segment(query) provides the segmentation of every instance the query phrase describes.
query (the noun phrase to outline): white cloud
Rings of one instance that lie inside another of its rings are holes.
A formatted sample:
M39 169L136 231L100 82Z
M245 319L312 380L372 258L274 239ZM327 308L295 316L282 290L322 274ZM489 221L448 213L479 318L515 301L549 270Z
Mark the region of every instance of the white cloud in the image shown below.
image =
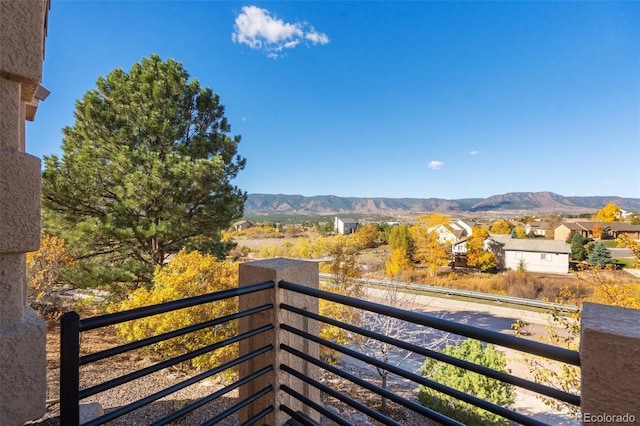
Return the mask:
M305 34L305 38L310 41L314 44L326 44L330 41L327 35L323 33L320 33L316 32L314 28L311 28L311 31Z
M435 159L428 164L428 168L434 170L438 170L444 167L444 163Z
M478 150L474 150L470 152L470 155L476 155L480 152Z
M291 49L305 41L315 45L319 44L324 45L330 41L326 34L317 32L314 28L303 22L287 23L273 15L268 10L253 6L244 6L241 13L236 17L232 39L236 43L245 44L251 48L264 50L270 58L277 58L284 49Z

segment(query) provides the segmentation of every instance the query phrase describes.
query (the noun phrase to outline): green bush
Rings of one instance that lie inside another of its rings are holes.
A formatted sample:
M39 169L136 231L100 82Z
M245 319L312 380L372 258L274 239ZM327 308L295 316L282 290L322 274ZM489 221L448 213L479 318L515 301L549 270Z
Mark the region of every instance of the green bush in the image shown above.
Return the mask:
M508 384L434 359L427 358L422 367L421 371L422 375L430 379L469 394L502 406L509 406L514 402L515 394L513 385ZM502 417L421 385L419 391L419 400L421 404L468 425L508 425L509 421ZM510 372L506 367L506 356L496 350L492 344L485 346L478 340L468 339L460 343L453 345L447 345L442 353L503 372Z

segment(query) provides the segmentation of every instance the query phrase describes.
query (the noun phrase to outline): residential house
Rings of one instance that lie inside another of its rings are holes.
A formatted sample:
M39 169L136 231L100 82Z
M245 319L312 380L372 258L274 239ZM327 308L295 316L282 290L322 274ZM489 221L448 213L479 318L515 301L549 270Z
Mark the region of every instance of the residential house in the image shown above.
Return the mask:
M554 273L567 273L569 269L569 262L570 246L563 241L539 239L519 239L506 235L493 234L485 240L484 249L492 252L496 255L498 262L498 268L516 270L523 266L528 272ZM452 249L454 257L454 266L459 267L466 265L467 239L465 238L453 244Z
M553 273L568 273L569 269L569 263L570 245L563 241L555 240L533 239L519 239L508 236L500 235L493 235L489 238L498 244L489 245L499 259L499 268L516 270L522 268L530 272Z
M452 246L452 254L462 256L466 255L467 249L467 238L463 238L455 242Z
M550 236L553 230L552 226L549 222L539 221L535 221L525 224L524 230L527 235L530 234L537 236L545 237Z
M358 221L354 219L348 218L341 218L335 217L334 224L334 231L340 234L346 235L354 233L356 230L358 225Z
M554 240L566 241L569 236L575 233L579 233L583 238L594 238L593 233L594 226L598 225L602 231L602 239L615 239L624 233L630 239L640 240L640 225L636 225L620 222L605 222L583 221L564 221L554 229Z
M464 236L471 236L472 234L473 225L469 224L461 219L451 220L450 227L454 229L459 236L458 239L462 238Z
M243 231L245 230L256 226L253 222L245 220L240 221L236 222L233 225L235 231Z

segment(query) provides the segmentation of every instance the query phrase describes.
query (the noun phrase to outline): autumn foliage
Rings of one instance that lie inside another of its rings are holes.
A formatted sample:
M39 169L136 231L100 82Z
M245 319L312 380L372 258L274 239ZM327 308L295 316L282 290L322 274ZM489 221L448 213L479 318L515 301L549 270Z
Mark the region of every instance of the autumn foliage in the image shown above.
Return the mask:
M188 253L181 250L168 265L156 268L152 288L139 288L133 292L127 300L115 304L110 307L111 311L121 311L224 290L238 286L238 265L219 261L215 257L195 251ZM219 301L127 322L116 326L119 335L130 341L138 340L235 313L238 308L237 297ZM155 344L151 347L151 351L169 357L174 357L199 348L216 343L236 335L238 326L234 320L226 323L191 333ZM237 345L228 345L202 356L193 359L190 365L198 369L212 368L237 357Z
M40 304L50 305L56 309L61 309L60 302L58 295L60 286L60 277L64 270L73 265L74 260L67 248L64 240L55 236L46 235L42 237L39 250L35 252L31 252L27 254L26 264L27 268L27 288L29 298Z

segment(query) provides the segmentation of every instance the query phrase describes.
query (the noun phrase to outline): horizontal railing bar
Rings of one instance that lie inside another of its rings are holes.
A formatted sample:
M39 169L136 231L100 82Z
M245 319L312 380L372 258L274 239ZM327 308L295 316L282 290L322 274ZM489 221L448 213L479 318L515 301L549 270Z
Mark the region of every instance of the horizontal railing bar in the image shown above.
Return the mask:
M280 327L301 337L314 341L371 365L378 367L422 385L446 394L455 398L522 424L536 426L546 426L546 424L506 408L466 393L444 385L438 382L426 378L360 353L316 336L294 328L285 324L281 324Z
M285 304L279 304L282 309L310 318L390 344L412 352L450 364L470 371L530 390L543 395L569 403L573 405L580 406L580 396L574 395L567 392L534 382L461 359L396 339L340 321L307 311Z
M79 399L83 399L93 395L107 390L153 373L177 364L237 342L269 330L273 329L273 325L266 325L261 327L232 337L187 353L130 373L108 381L80 391Z
M478 327L446 320L421 313L408 311L397 308L333 293L284 281L280 281L277 286L288 290L328 300L407 321L417 324L488 342L577 366L581 365L578 352L500 333Z
M267 352L273 349L272 345L268 345L243 356L223 364L215 368L202 373L146 397L129 404L83 424L83 426L98 426L115 419L157 400L211 376L262 354Z
M166 424L185 415L235 389L269 372L273 371L273 366L269 365L259 370L254 372L248 376L233 383L221 389L186 406L179 410L174 412L169 415L158 420L149 426L161 426ZM244 359L239 362L243 362L248 359Z
M252 403L263 396L273 391L273 385L269 385L264 388L251 396L239 402L220 413L218 415L204 423L200 426L211 426L226 418L235 412Z
M120 312L103 315L80 320L80 331L87 331L141 318L199 305L268 289L274 288L274 281L267 282L229 289L203 295L142 307Z
M386 425L402 426L400 423L372 409L358 401L343 394L315 380L300 373L286 365L279 365L282 370L311 385L323 392L330 395L354 408L360 412ZM311 401L294 390L282 385L281 389L298 399L305 404L309 404Z
M385 397L419 414L436 421L442 425L453 426L464 426L463 424L440 413L428 407L423 406L412 401L406 399L386 389L380 387L327 363L281 343L281 349L293 354L315 365L377 394Z
M176 330L158 335L98 352L80 357L79 361L80 365L84 365L140 348L163 341L206 328L214 326L233 320L267 310L274 308L272 304L268 304L208 321L196 324Z
M291 416L292 419L304 426L318 426L318 424L300 413L283 404L282 403L279 407L281 411L282 411ZM339 424L342 426L352 426L351 424L340 417L329 411L325 409L318 404L307 404L313 408L318 410L321 414L325 415L334 422ZM285 388L284 384L281 388Z
M242 423L238 426L250 426L257 422L260 419L264 417L270 413L274 411L274 406L270 405Z

